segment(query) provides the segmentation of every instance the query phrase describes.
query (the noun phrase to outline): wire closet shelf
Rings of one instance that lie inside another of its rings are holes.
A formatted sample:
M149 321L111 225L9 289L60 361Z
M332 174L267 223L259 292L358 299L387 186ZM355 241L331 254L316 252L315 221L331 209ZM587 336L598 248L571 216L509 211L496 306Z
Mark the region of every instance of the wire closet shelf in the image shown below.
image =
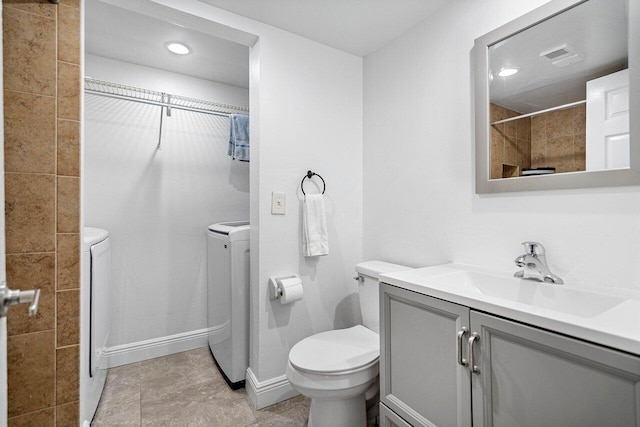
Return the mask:
M249 110L248 108L199 99L170 94L162 92L130 86L114 83L86 77L84 80L84 88L86 93L102 96L133 101L167 108L167 114L169 117L171 108L201 113L222 116L228 116L231 114L248 114Z

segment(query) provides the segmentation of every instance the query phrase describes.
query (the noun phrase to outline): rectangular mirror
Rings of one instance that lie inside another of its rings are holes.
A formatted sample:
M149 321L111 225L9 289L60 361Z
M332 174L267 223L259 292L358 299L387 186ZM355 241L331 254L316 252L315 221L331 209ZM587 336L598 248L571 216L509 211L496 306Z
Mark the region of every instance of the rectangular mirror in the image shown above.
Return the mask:
M483 193L611 186L640 184L640 130L638 125L640 109L640 0L554 0L541 7L477 39L475 43L476 193Z

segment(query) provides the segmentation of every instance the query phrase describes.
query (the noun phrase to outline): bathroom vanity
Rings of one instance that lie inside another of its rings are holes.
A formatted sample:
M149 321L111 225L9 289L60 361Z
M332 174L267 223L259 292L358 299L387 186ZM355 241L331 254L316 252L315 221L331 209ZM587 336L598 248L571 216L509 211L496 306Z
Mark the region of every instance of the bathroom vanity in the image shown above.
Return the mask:
M380 413L382 426L640 426L640 294L615 288L597 289L572 284L556 285L513 278L513 271L452 264L384 275L381 279Z

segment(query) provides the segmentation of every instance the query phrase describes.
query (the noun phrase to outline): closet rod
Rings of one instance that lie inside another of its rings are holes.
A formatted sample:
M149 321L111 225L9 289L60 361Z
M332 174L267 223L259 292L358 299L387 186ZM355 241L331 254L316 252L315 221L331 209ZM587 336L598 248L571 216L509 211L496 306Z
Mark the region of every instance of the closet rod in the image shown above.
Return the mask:
M532 113L524 114L490 123L491 126L495 125L525 118L539 115L545 113L577 106L582 104L586 104L587 100L578 101L562 105L546 109L537 111Z
M228 117L231 113L248 114L249 108L242 107L205 100L175 95L148 89L146 89L85 77L84 82L84 89L86 93L112 98L125 100L163 107L166 107L167 116L171 115L170 113L173 108L200 113Z
M89 89L85 89L85 93L93 94L94 95L125 100L146 104L188 111L218 116L227 117L235 113L229 113L217 112L196 108L171 104L156 101L139 99L131 97L120 95L115 94L111 94L100 92Z

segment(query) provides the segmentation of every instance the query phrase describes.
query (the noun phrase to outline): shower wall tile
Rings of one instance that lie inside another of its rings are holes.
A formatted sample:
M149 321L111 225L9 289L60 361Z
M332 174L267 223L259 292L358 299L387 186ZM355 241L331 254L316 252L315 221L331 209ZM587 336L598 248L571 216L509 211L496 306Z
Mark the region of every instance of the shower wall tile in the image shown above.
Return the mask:
M80 330L79 332L80 310L80 290L70 290L68 291L61 291L57 292L57 323L56 328L57 342L57 346L61 347L79 344Z
M60 119L58 120L57 145L57 175L80 177L80 122Z
M38 311L35 317L29 317L27 306L23 305L12 309L11 316L7 316L8 334L15 335L53 329L55 325L55 253L37 253L33 254L6 255L6 273L7 281L12 289L27 290L40 289Z
M31 252L55 252L55 181L53 176L45 175L6 173L5 178L5 209L6 231L6 250L7 254Z
M56 21L51 19L11 7L3 8L3 49L4 71L4 88L8 89L54 96L56 89Z
M79 8L80 8L80 0L61 0L61 4L72 7Z
M57 234L57 290L61 290L76 289L80 287L80 234Z
M12 8L53 19L56 17L56 6L48 0L3 0L3 8Z
M8 363L8 413L9 417L20 415L50 407L54 405L55 387L54 381L55 355L54 330L25 334L9 337L7 341Z
M79 178L71 177L57 177L57 233L79 233L80 215L80 182Z
M80 31L80 10L76 7L71 7L61 4L58 9L58 58L59 60L75 64L80 64L80 41L77 36Z
M46 0L3 0L5 144L5 206L7 261L7 274L13 288L22 289L41 288L39 313L33 319L27 316L26 306L13 310L9 320L8 359L9 385L9 426L77 426L79 422L79 342L80 280L79 188L80 166L80 39L80 0L62 0L58 6ZM56 230L73 234L56 234Z
M586 149L585 143L586 123L586 108L584 104L576 107L546 113L532 118L531 126L532 144L532 167L556 167L556 173L579 171L584 171L586 167L585 155Z
M15 417L8 419L8 427L31 427L35 426L42 427L55 427L55 409L52 407L46 409Z
M56 404L59 405L72 402L79 400L79 345L73 346L56 349Z
M541 142L547 139L547 136L544 115L539 115L531 118L531 138L532 142Z
M4 120L5 128L5 172L27 172L51 174L55 172L55 112L56 102L54 97L6 90L4 94L5 112Z
M546 131L548 139L553 139L570 136L573 134L573 114L570 108L563 110L559 110L550 112L543 115L543 119L546 120Z
M77 427L79 418L79 402L77 401L72 403L56 406L56 425L59 427Z
M493 179L503 178L504 170L508 170L510 173L521 174L523 168L527 168L531 167L531 118L525 118L490 126L490 178ZM491 122L502 120L520 115L520 113L503 107L496 104L490 104L490 118Z
M74 64L58 61L58 95L57 93L58 118L74 120L80 120L80 67Z

